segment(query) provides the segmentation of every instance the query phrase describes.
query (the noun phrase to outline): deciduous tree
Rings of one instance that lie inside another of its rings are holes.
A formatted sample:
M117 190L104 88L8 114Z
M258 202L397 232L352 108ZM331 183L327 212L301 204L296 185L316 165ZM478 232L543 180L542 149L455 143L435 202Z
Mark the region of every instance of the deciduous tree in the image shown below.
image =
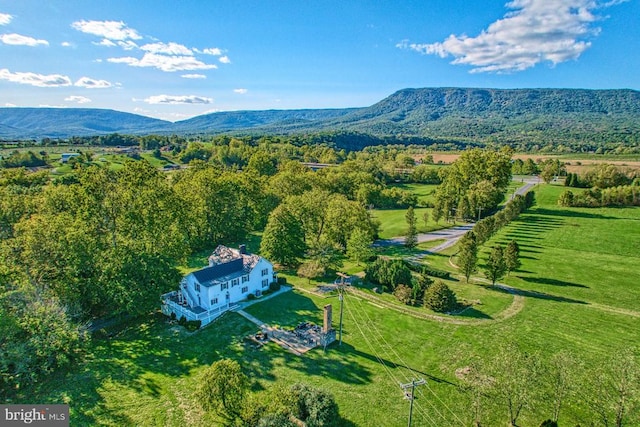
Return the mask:
M458 266L465 277L467 284L471 275L476 271L477 265L477 258L478 246L476 240L475 233L472 231L468 231L461 239L459 245L459 251L456 258Z
M347 256L356 262L359 267L363 261L364 262L373 256L374 253L371 247L372 241L368 232L359 228L355 228L352 232L347 243Z
M242 370L241 366L235 361L228 359L221 359L204 369L196 385L195 396L197 400L205 410L210 411L222 419L228 424L239 418L241 414L245 399L249 391L249 380Z
M492 283L492 285L495 285L496 281L503 277L507 270L507 268L504 257L504 252L502 246L495 246L492 250L486 263L485 268L485 275Z
M271 213L262 237L260 249L261 253L267 258L277 263L285 265L293 265L297 264L298 259L303 257L306 249L304 241L304 232L301 224L284 205L280 205Z
M506 247L504 254L504 258L507 271L508 275L512 271L516 270L520 267L521 263L519 257L520 253L520 249L518 244L515 240L511 240Z

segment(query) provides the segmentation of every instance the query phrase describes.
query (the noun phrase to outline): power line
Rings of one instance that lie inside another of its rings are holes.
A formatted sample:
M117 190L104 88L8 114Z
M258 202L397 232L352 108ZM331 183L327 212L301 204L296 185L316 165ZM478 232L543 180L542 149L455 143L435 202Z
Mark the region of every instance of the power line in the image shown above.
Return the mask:
M351 315L356 323L356 324L370 348L375 357L388 369L383 359L379 356L374 347L368 339L353 316L351 313ZM368 328L374 331L384 340L382 335L373 325L365 310L363 309L359 299L356 297L360 305L359 317L364 320L363 312L367 317L371 326ZM426 410L416 404L416 408L420 414L432 424L437 426L440 424L433 421L433 420ZM427 401L438 415L446 419L431 402L427 400ZM372 334L371 336L377 343L380 348L384 349L384 347L376 337ZM394 376L390 374L394 380L401 386L401 382L396 380ZM385 339L386 347L393 349L388 344ZM405 380L408 381L410 377L404 375ZM404 369L409 369L405 364Z
M384 359L379 356L374 347L371 343L350 309L349 305L345 304L345 308L348 314L352 319L354 323L376 359L381 363L387 373L396 384L401 384L401 382L397 380L391 371L389 367L385 364ZM426 418L430 426L431 425L438 426L439 424L433 421L433 420L426 412L421 412L424 418Z
M398 353L393 346L388 343L380 331L376 328L374 323L369 316L365 309L361 310L367 318L370 325L369 328L378 334L383 341L385 342L385 346L393 352L404 368L409 370L413 373L414 372ZM438 400L454 417L461 425L466 425L453 410L450 409L446 404L431 388L427 382L427 388ZM442 418L447 419L437 409L430 401L426 396L423 396L427 401L433 408ZM418 388L418 392L422 395L422 393ZM359 305L362 307L362 304Z
M400 387L404 390L410 387L411 389L411 393L409 398L410 400L410 409L408 421L408 427L411 427L412 421L413 405L415 398L415 389L417 386L426 384L426 380L422 379L418 380L413 380L408 384L400 384Z

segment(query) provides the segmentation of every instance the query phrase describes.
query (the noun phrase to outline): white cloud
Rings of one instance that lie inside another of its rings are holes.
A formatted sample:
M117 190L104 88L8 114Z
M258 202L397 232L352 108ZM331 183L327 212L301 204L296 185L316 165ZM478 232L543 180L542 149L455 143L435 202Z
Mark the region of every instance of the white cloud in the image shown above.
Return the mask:
M61 43L61 46L64 47L72 47L72 44L69 42L65 41Z
M119 41L117 42L118 46L119 46L125 50L132 50L138 48L138 45L134 42L130 40L126 40L128 41Z
M93 89L99 89L112 87L111 83L105 80L97 80L87 77L82 77L73 84L78 87L81 87Z
M121 21L105 21L81 20L71 24L72 28L85 33L95 35L106 39L119 41L132 40L137 40L142 38L136 30L127 27L125 23Z
M8 45L17 45L32 46L44 45L48 46L49 44L47 40L36 39L31 37L13 33L14 34L4 34L0 35L0 41Z
M206 79L206 75L200 74L184 74L180 76L188 79Z
M131 66L140 67L152 67L167 72L214 69L218 66L211 64L206 64L192 56L171 56L163 55L147 52L141 59L130 57L108 58L108 61L114 63L123 63Z
M141 46L140 48L145 51L157 54L176 55L184 55L188 56L193 55L192 51L186 47L184 45L172 42L168 43L158 42Z
M108 39L104 38L99 42L93 42L93 44L101 46L112 47L117 46L116 43Z
M238 89L234 89L233 92L239 94L246 94L248 91L248 89L244 88L236 88Z
M7 107L16 107L16 104L9 103L5 103L4 106Z
M219 58L219 61L222 63L227 64L231 63L231 60L227 57L229 56L223 56Z
M92 102L91 99L88 98L83 96L69 96L65 98L64 101L73 102L80 104L83 104Z
M209 104L213 102L213 98L204 97L193 95L184 95L180 96L166 95L157 95L144 99L144 102L151 104Z
M442 42L419 44L403 41L395 46L401 48L414 50L423 54L433 54L444 58L450 56L454 58L452 64L471 65L473 73L484 72L506 73L525 70L545 61L555 64L576 59L592 45L588 39L599 33L599 29L593 25L600 18L594 14L595 9L609 7L622 1L615 0L607 3L598 3L598 0L558 0L551 2L547 0L514 0L506 4L506 8L513 9L501 19L491 24L477 36L451 35Z
M8 14L0 13L0 25L6 25L10 23L13 17L12 15Z
M218 48L206 48L201 51L197 51L200 53L216 56L218 56L222 55L222 50Z
M6 69L0 69L0 80L6 80L11 82L30 85L40 87L52 87L71 86L72 82L68 76L61 75L57 74L45 75L28 72L17 72L13 73Z

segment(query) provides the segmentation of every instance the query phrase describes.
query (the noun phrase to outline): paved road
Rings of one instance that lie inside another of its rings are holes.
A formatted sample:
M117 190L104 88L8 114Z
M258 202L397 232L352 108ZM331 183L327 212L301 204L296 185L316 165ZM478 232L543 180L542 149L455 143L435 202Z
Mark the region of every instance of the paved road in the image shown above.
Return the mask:
M468 231L472 229L474 223L466 223L460 225L427 233L418 234L417 239L418 243L420 243L437 240L446 240L441 244L432 248L427 252L433 253L441 251L453 245ZM522 195L526 194L530 189L539 183L539 178L536 176L527 176L516 179L524 184L517 189L511 197L512 198L517 194ZM404 244L405 236L400 236L389 239L379 240L374 243L374 246L381 247L395 246Z

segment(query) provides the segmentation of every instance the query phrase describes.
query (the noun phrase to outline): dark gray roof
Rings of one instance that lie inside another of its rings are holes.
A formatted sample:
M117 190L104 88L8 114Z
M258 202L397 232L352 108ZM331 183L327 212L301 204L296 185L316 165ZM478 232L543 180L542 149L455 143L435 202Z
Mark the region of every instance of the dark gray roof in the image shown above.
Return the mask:
M198 282L203 285L222 277L228 276L234 273L238 273L243 272L243 258L237 258L230 261L201 269L192 273Z

